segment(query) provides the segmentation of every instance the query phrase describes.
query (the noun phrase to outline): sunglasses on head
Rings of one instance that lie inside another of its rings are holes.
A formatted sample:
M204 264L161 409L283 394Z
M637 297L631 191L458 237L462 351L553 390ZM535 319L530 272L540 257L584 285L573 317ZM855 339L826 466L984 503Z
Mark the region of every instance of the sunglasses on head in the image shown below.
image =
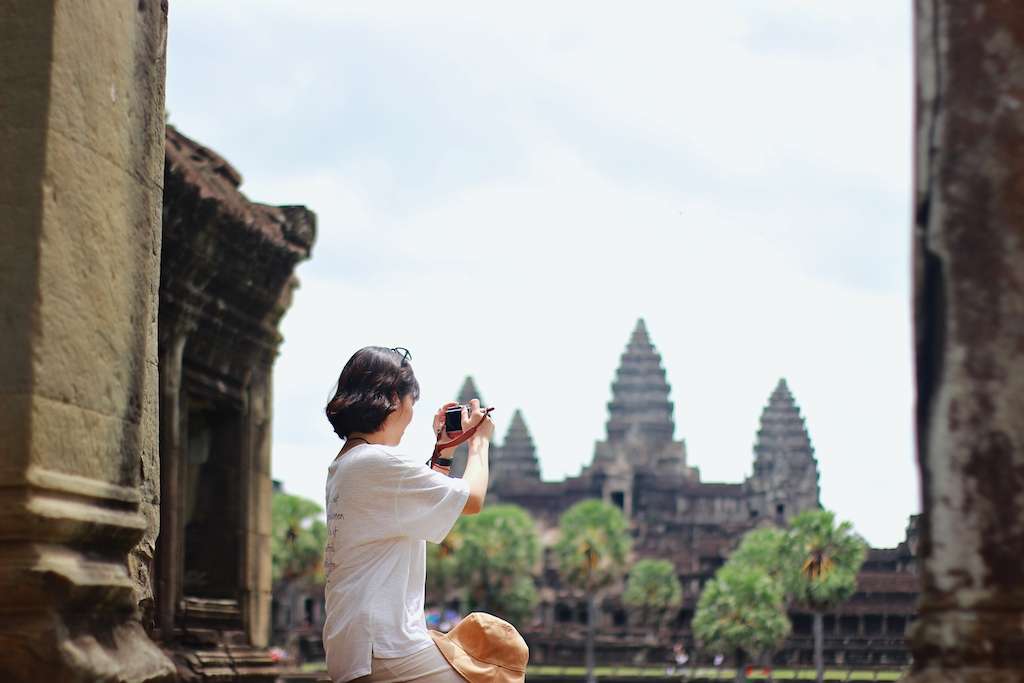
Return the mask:
M391 351L396 353L402 356L402 361L411 361L411 354L407 348L401 347L390 348Z

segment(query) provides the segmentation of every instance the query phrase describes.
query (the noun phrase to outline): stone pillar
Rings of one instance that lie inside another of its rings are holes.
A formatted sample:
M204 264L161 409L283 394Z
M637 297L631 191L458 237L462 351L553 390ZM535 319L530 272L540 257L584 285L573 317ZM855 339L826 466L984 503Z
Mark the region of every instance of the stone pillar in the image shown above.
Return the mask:
M163 640L170 640L174 635L178 603L182 599L184 539L183 509L184 505L183 466L187 423L183 408L182 378L184 350L187 338L184 332L174 330L169 336L160 357L159 396L160 427L159 432L161 477L160 482L161 493L159 550L158 557L157 623Z
M152 619L151 561L158 528L158 494L156 323L162 192L166 2L7 0L0 2L0 244L0 333L3 347L0 388L0 681L132 682L170 680L174 668L147 635L141 619Z
M245 560L242 565L246 576L242 586L244 618L248 637L254 646L265 647L269 643L272 581L271 550L272 520L272 480L271 471L272 359L258 363L250 377L245 418L249 447L243 453L242 480L247 483L247 490L243 497L243 531Z
M1024 550L1024 154L1024 4L1004 0L916 0L917 87L914 254L918 456L922 479L923 512L920 544L923 585L919 617L913 630L913 681L984 681L988 683L1024 681L1024 589L1020 566Z

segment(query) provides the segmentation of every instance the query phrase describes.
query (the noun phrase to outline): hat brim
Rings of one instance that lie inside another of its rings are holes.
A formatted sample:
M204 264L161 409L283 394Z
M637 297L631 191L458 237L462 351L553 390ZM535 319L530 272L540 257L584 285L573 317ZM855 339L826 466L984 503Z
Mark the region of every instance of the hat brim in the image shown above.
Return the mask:
M428 631L438 648L454 669L458 673L470 683L525 683L525 672L514 671L497 665L482 662L474 658L444 634L434 630Z

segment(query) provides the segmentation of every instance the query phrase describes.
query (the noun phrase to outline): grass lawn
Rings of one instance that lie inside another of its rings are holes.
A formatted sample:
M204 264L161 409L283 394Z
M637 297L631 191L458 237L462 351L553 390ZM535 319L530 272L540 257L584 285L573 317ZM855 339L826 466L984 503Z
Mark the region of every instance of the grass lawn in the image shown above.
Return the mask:
M615 667L601 666L595 667L595 675L599 678L647 677L675 681L698 680L733 680L735 676L735 669L702 667L684 670L689 674L688 678L680 673L670 675L666 674L667 666L629 666ZM890 682L899 680L904 673L900 671L889 671L826 669L824 676L826 681L883 681ZM538 665L528 667L528 678L561 677L584 678L587 670L582 666L566 667ZM813 681L816 677L813 669L774 669L773 676L776 681ZM747 676L748 680L767 680L768 675L759 670L754 670Z

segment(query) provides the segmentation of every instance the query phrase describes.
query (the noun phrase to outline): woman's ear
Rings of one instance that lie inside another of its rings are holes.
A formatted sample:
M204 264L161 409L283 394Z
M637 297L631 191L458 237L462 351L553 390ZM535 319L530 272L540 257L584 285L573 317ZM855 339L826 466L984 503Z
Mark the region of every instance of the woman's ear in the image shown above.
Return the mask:
M391 402L394 407L393 414L399 415L403 415L411 410L411 404L407 404L405 398L394 392L391 397Z
M412 394L408 394L402 398L402 405L403 411L409 413L410 419L414 411L414 407L416 402Z

